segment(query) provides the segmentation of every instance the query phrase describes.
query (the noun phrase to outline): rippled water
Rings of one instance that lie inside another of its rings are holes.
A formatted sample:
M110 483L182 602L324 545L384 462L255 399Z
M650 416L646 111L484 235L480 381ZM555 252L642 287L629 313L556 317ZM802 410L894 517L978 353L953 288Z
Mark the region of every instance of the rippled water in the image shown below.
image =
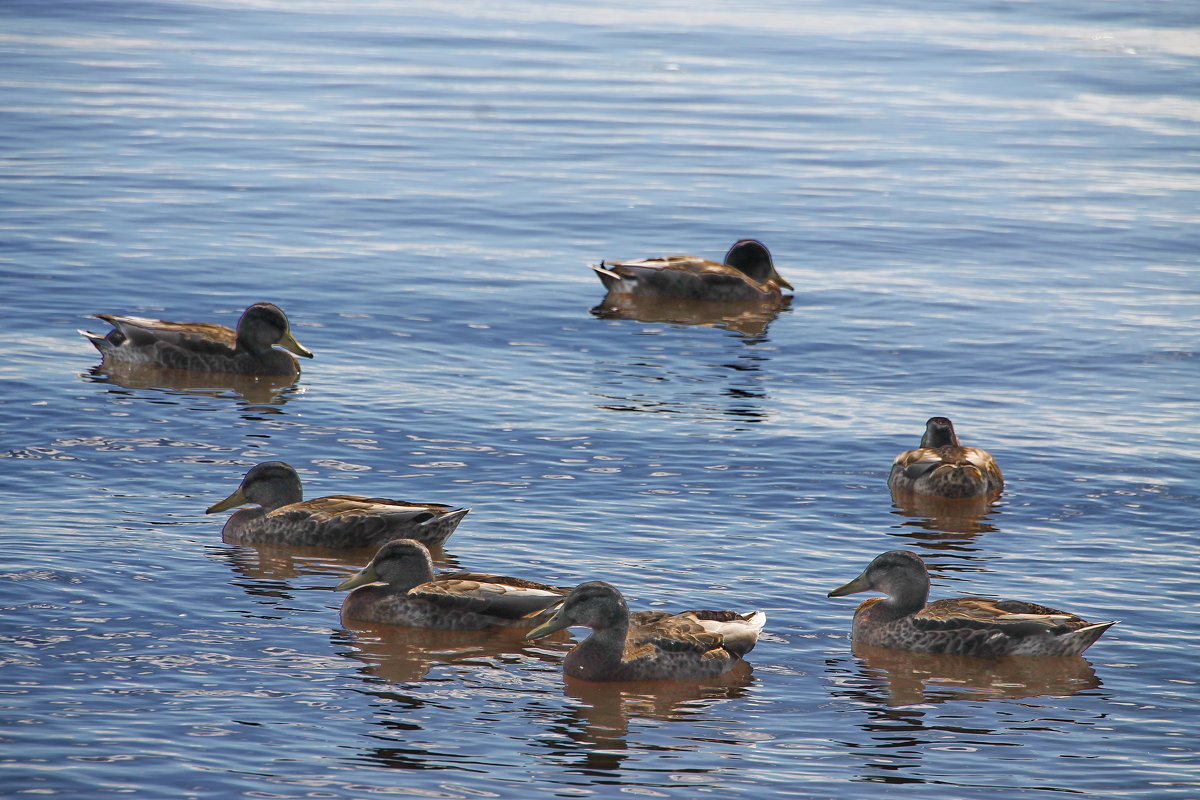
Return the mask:
M6 3L1 9L3 380L0 781L9 795L219 797L737 796L983 798L1065 794L1154 798L1198 796L1196 479L1200 458L1196 389L1200 24L1187 4L822 4L468 4L197 2ZM443 634L340 625L335 584L370 555L226 546L205 507L227 495L250 464L284 458L301 470L309 496L349 492L472 506L438 563L568 584L600 577L621 587L635 607L764 609L769 627L746 667L718 682L651 687L563 685L560 664L569 636L526 645L515 633ZM965 592L1015 596L1120 623L1082 658L986 662L883 651L853 653L847 635L856 598L826 598L879 551L912 548L930 562L936 597ZM236 387L106 375L77 329L105 330L95 311L230 322L255 300L278 302L315 358L294 386ZM586 262L688 251L715 258L742 236L763 238L797 293L777 315L736 320L672 313L591 313L604 296ZM1005 497L980 517L892 505L885 472L934 413L953 417L965 442L989 448L1009 479Z

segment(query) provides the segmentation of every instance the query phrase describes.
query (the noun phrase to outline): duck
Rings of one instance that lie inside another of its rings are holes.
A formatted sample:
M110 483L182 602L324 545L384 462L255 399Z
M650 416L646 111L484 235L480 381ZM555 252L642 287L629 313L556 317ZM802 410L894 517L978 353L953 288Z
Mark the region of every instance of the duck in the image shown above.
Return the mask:
M453 532L470 509L437 504L415 503L354 495L334 495L304 500L299 475L291 465L282 461L267 461L251 467L233 494L207 508L206 513L211 514L252 503L259 507L240 509L230 516L222 530L223 541L235 544L280 544L347 549L379 546L390 540L402 538L415 539L429 546L441 545Z
M745 613L723 610L696 610L671 613L660 611L630 612L623 596L616 587L603 581L590 581L574 587L550 619L526 634L526 639L537 639L570 626L585 626L592 629L592 635L571 650L563 661L564 674L571 678L592 682L707 678L720 675L730 670L753 649L766 622L766 615L760 611Z
M113 329L103 336L86 330L79 330L99 351L106 366L152 366L162 369L186 370L198 372L272 376L298 376L300 369L296 356L313 359L313 353L298 342L292 333L285 313L273 303L259 302L247 307L238 321L236 330L220 324L203 322L170 322L142 317L99 314L92 315L112 325Z
M887 596L867 599L855 610L851 638L858 644L928 653L940 653L991 658L1006 656L1077 656L1094 643L1116 620L1091 623L1075 615L1029 602L978 597L958 597L927 602L930 584L926 563L914 552L896 549L877 556L857 578L827 593L830 598L866 591L877 591Z
M888 486L895 492L905 492L944 498L962 498L998 496L1004 488L1004 479L1001 471L990 453L980 448L963 446L956 435L952 421L945 417L936 416L927 419L925 431L918 448L900 453L893 461L888 479Z
M765 245L755 239L741 239L726 252L723 264L699 256L681 255L622 261L602 262L598 265L590 265L610 294L646 297L727 302L732 301L765 301L782 299L782 288L794 288L775 269L771 255Z
M548 608L564 600L568 589L505 576L471 572L435 573L429 550L419 542L411 539L396 539L383 545L365 568L335 586L335 590L350 591L342 605L343 619L423 628L453 630L476 630L497 627L531 627L549 616Z

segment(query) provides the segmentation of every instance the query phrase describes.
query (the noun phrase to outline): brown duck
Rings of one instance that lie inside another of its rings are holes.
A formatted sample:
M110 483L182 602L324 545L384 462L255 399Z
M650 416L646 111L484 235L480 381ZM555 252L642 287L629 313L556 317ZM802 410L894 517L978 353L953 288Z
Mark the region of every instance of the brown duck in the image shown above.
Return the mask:
M791 290L792 286L776 271L770 252L761 242L751 239L737 241L729 250L722 264L698 256L680 255L623 261L602 262L598 265L590 265L609 292L618 295L715 301L740 301L780 299L784 288Z
M546 622L526 635L530 639L540 638L561 629L573 626L591 627L592 635L572 649L564 659L564 675L590 681L630 681L713 677L728 671L754 647L766 621L766 615L758 611L742 614L731 611L630 612L622 595L614 586L601 581L592 581L580 585L571 591L556 614Z
M879 591L888 597L867 599L858 606L853 619L852 636L854 643L922 652L992 657L1005 656L1053 656L1080 655L1117 621L1090 623L1072 614L1028 602L977 597L961 597L927 602L930 584L924 560L911 551L895 550L878 555L856 579L828 593L831 598L864 591Z
M386 543L364 569L337 585L336 590L353 590L343 601L342 618L379 623L437 629L482 629L494 627L530 627L545 619L550 607L561 601L569 590L512 577L472 572L435 573L429 552L422 544L407 538Z
M253 503L258 508L243 508L231 515L222 529L223 541L236 544L261 544L270 543L337 548L377 547L389 540L403 538L415 539L427 545L440 545L447 539L470 509L351 495L334 495L303 501L301 480L292 466L281 461L259 463L247 472L240 485L230 496L206 509L210 514Z
M894 491L949 498L961 498L998 495L1004 487L1003 475L991 455L983 449L961 445L950 419L943 417L932 417L927 421L925 432L917 449L902 452L894 459L888 479L888 486Z
M239 319L236 330L220 324L201 322L170 322L147 318L101 314L94 315L114 327L104 336L81 330L102 355L103 363L109 366L153 366L157 368L246 375L295 376L301 371L294 355L312 359L313 354L299 343L291 332L287 317L279 307L270 303L260 302L249 306Z

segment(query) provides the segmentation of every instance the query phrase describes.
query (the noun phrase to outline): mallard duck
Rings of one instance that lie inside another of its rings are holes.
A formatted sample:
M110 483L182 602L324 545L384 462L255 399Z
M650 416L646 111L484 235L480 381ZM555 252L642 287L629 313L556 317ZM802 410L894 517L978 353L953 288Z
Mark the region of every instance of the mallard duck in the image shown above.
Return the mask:
M333 495L304 501L300 479L293 467L281 460L259 463L247 472L238 488L227 498L209 507L205 513L211 514L248 504L258 504L258 508L241 509L230 516L221 532L225 542L240 544L272 543L343 548L376 547L392 539L411 538L429 545L439 545L447 539L470 509L351 495Z
M600 580L580 584L572 590L553 617L526 635L527 639L536 639L570 626L589 626L594 633L569 652L564 661L564 675L590 681L621 681L711 677L725 673L754 647L766 621L766 615L758 611L742 614L731 611L700 610L671 613L658 611L630 613L622 595L615 587Z
M381 623L439 629L480 629L494 627L527 627L537 624L549 607L561 601L569 590L511 577L471 572L435 573L429 552L421 543L410 539L398 539L383 545L365 568L336 586L336 590L353 590L344 600L342 610L343 618Z
M922 652L993 657L1012 655L1051 656L1079 655L1117 621L1089 623L1075 615L1032 603L976 597L961 597L927 602L930 584L926 566L919 556L909 551L897 550L878 555L856 579L828 593L831 598L871 590L886 594L887 598L871 598L861 603L855 612L851 636L856 643Z
M299 343L291 333L287 317L281 309L270 303L261 302L249 306L243 313L235 330L215 323L191 322L179 323L139 317L99 314L93 315L115 327L105 336L86 331L80 331L100 352L106 365L152 365L158 368L249 375L298 375L299 367L295 355L311 359L314 355ZM275 344L291 352L275 349Z
M944 417L933 417L927 420L925 432L917 449L902 452L894 459L888 479L888 486L894 491L950 498L965 498L999 494L1004 486L1003 475L991 455L983 449L961 445L950 420Z
M624 261L603 262L599 265L590 265L610 293L650 297L716 301L739 301L779 299L782 295L782 288L792 289L791 285L776 271L770 253L762 243L752 239L745 239L737 242L729 249L722 264L698 256L682 255Z

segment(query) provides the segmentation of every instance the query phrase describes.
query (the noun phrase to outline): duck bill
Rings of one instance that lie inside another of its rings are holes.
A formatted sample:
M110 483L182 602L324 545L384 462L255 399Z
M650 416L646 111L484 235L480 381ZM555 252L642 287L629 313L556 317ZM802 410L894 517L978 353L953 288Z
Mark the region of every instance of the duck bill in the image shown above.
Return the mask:
M314 357L313 353L306 348L297 341L289 329L281 337L275 344L296 355L310 359Z
M864 575L861 575L850 582L829 592L827 597L838 597L869 590L871 588L868 583Z
M381 580L375 570L373 565L369 564L363 569L335 586L333 590L342 591L346 591L364 585L377 582Z
M560 611L543 624L529 631L524 638L529 639L538 639L546 636L554 632L570 627L570 623L568 622Z
M795 291L792 285L777 272L773 273L773 278L776 283L782 287L792 291Z
M240 506L249 504L251 501L246 498L240 485L229 497L211 506L206 510L206 514L211 514L231 509Z

